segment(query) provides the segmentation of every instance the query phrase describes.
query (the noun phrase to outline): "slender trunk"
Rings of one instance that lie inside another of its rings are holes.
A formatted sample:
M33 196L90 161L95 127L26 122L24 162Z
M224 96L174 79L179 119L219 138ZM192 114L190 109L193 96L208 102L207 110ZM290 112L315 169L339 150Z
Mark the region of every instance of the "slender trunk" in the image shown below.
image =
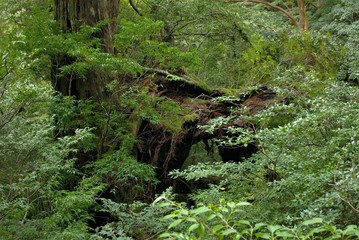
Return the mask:
M306 31L308 30L308 17L306 11L306 5L304 0L297 0L298 7L299 13L299 21L298 23L299 29Z

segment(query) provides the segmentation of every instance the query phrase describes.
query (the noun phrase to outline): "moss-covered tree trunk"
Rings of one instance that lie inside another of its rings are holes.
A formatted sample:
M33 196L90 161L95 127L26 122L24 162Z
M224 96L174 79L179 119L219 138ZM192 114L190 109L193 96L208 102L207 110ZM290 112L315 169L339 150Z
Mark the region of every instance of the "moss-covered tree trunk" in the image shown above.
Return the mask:
M108 21L107 25L103 27L99 37L102 38L103 45L103 51L113 55L114 51L113 42L115 32L117 29L117 21L119 9L119 0L54 0L55 10L55 18L64 32L77 32L80 28L81 25L93 26L104 20ZM100 74L96 71L90 69L85 79L78 78L74 75L57 78L56 77L55 88L64 95L69 95L77 97L79 99L102 99L104 96L104 90L108 79ZM68 56L64 56L60 63L57 63L57 67L63 65L71 64L74 60L69 58Z

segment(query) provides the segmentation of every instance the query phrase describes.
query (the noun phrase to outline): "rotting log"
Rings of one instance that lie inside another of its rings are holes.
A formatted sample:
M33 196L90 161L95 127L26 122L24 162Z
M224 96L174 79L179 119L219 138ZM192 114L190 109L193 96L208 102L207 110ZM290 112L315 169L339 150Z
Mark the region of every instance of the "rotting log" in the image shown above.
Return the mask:
M212 119L222 116L229 116L231 113L231 108L235 105L238 107L245 107L249 110L250 114L255 114L259 112L278 101L276 94L272 91L264 87L239 96L237 101L227 103L212 101L214 97L225 96L223 92L216 90L208 91L204 88L198 87L191 82L183 81L178 77L179 81L168 81L166 78L157 76L154 82L161 86L149 94L153 96L159 96L167 98L177 102L185 108L189 108L199 117L184 123L180 132L172 133L167 130L165 126L153 124L147 121L143 121L137 132L138 141L136 150L138 161L153 165L157 171L157 178L162 182L156 188L155 193L160 193L168 187L174 185L174 181L168 176L169 172L175 169L180 169L188 157L192 146L201 141L205 141L212 138L221 137L219 131L214 134L209 134L198 128L198 125L202 125L207 123ZM239 162L244 158L248 157L258 150L254 144L249 144L248 146L220 147L219 151L223 161L234 161ZM189 104L188 99L201 99L197 104ZM241 121L233 123L238 127L244 127Z

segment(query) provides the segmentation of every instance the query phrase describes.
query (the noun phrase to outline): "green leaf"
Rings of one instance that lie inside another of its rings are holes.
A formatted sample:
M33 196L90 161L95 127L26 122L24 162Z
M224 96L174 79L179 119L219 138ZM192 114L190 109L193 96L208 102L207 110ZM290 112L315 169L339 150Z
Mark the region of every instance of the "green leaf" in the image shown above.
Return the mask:
M357 236L359 239L359 231L358 226L354 225L351 225L347 226L345 230L343 232L344 236Z
M198 222L197 219L196 219L192 217L189 217L185 219L187 222Z
M193 210L192 211L193 214L197 215L210 211L210 209L208 207L204 206Z
M177 214L188 216L189 215L189 211L185 209L180 209L175 211L177 212L175 213L179 213Z
M231 228L229 229L228 229L224 231L223 231L222 235L225 236L235 233L237 233L237 231L235 229Z
M219 224L215 225L212 229L212 232L215 233L216 233L223 228L225 227L221 224Z
M176 220L169 225L168 228L169 229L173 228L180 224L185 220L182 219L178 219Z
M178 215L174 214L171 214L167 215L162 218L163 220L172 219L176 217Z
M228 208L224 207L222 207L220 208L222 212L227 213L229 212Z
M240 221L236 221L235 224L235 225L239 226L240 225L246 225L251 226L250 222L246 220L238 220Z
M215 214L211 214L207 219L207 221L209 221L215 218L217 216Z
M315 228L310 231L307 235L306 237L309 237L314 235L314 234L323 232L328 231L323 227L317 227L319 228Z
M268 239L272 238L271 237L268 233L264 233L260 232L261 233L256 233L255 236L259 238Z
M159 234L159 238L167 238L171 237L171 234L166 232L167 233L162 233L160 236Z
M281 237L292 237L296 236L292 233L287 231L282 231L278 232L274 235Z
M257 223L256 225L255 223L254 230L255 230L259 229L265 226L267 226L267 224L263 223Z
M302 225L306 226L318 223L322 223L323 221L323 219L319 218L315 218L313 219L307 220L303 222L302 221Z
M196 224L191 225L188 230L188 232L191 232L197 229L197 227L198 229L200 224L196 223Z
M234 202L229 202L228 201L227 206L233 209L236 205Z
M205 228L203 224L200 224L199 226L198 233L199 237L203 237L205 233Z
M268 229L272 234L276 231L282 228L282 227L278 225L274 226L272 225L270 225L267 227Z

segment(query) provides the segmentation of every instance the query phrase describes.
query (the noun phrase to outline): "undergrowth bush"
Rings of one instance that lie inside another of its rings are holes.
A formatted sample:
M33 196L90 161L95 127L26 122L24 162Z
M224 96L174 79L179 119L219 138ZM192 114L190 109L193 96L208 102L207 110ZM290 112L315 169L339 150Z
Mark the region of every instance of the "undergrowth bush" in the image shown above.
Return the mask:
M251 239L296 239L300 240L313 239L355 239L359 237L359 228L355 225L350 225L343 229L338 228L331 224L325 222L320 218L311 219L304 221L299 224L294 226L272 225L260 222L254 223L244 219L241 215L244 208L250 208L250 204L245 202L228 202L222 199L219 204L199 205L195 208L189 209L183 207L177 203L166 198L166 196L162 196L156 199L155 203L159 202L159 206L173 206L177 208L162 219L166 220L170 220L167 231L159 236L159 239L215 239L230 239L237 240L242 239L246 240Z

